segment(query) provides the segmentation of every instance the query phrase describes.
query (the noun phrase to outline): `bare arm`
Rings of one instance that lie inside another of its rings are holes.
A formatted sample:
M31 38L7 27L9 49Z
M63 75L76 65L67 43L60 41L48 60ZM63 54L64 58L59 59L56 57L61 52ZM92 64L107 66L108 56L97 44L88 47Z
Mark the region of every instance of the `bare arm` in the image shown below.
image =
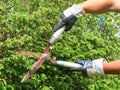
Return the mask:
M78 5L83 8L86 12L86 13L99 14L109 12L120 12L120 0L88 0L80 4L78 4ZM120 60L116 61L114 61L107 63L103 64L103 70L105 74L120 74Z
M103 69L105 74L120 74L120 60L116 60L118 61L114 61L107 63L103 64Z
M108 12L112 11L110 12L120 12L120 0L88 0L84 2L79 4L78 5L82 7L86 12L86 13L99 14Z

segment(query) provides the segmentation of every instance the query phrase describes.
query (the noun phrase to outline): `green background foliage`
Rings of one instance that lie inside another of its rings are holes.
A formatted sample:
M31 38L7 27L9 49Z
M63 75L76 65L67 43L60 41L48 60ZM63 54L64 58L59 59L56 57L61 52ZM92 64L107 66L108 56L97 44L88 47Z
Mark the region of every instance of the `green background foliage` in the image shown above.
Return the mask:
M55 24L60 20L60 16L61 12L75 3L79 3L85 0L1 0L0 3L0 90L58 90L120 90L120 75L112 75L98 76L91 78L84 78L81 73L77 72L70 72L65 68L57 66L52 64L47 61L43 64L37 72L32 75L32 77L25 82L20 84L22 78L31 67L36 60L38 59L30 57L27 57L23 55L16 54L12 51L20 50L31 51L42 53L47 45L49 39L54 33L52 30ZM118 21L119 14L111 12L113 13L109 13L98 15L86 14L78 20L76 24L70 32L64 32L62 37L57 41L53 45L52 56L57 58L57 60L62 60L74 62L79 59L86 60L93 60L99 58L105 58L109 62L120 58L120 47L119 38L113 37L117 32L118 28L116 28L120 25L120 21Z

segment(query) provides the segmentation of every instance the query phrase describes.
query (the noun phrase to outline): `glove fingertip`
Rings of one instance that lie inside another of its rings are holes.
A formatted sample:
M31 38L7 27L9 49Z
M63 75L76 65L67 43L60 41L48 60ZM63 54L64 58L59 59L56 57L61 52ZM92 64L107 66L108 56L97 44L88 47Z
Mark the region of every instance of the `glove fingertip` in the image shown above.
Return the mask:
M79 64L83 63L83 60L76 60L75 63L79 63Z
M60 22L54 27L53 31L54 29L54 33L55 32L65 25L65 23L64 22Z
M55 32L58 30L55 26L53 29L54 33Z

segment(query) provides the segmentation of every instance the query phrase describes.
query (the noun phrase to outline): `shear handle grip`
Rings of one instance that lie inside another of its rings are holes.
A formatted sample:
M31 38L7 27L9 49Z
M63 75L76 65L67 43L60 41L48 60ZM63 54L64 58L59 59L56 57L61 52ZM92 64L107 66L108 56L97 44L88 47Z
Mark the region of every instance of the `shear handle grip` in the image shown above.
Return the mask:
M70 68L80 68L82 66L79 64L70 62L64 61L57 61L57 65L58 65Z
M66 26L64 26L62 27L54 33L52 37L50 38L49 43L52 44L57 40L65 29Z

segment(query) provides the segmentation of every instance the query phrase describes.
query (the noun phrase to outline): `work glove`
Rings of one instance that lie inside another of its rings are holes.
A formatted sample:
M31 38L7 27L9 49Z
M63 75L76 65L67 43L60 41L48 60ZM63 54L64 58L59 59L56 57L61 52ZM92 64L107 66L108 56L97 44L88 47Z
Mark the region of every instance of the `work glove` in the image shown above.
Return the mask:
M106 61L103 57L102 59L98 59L94 60L90 61L92 60L78 60L74 63L80 64L82 66L79 68L71 68L71 70L82 71L83 76L87 77L91 77L99 75L104 75L103 67L102 64L107 62Z
M54 31L56 31L60 29L61 27L66 26L65 31L67 31L71 30L71 29L79 17L83 15L85 12L82 8L82 7L79 6L74 4L72 7L70 7L64 11L63 12L61 16L61 21L54 27Z

